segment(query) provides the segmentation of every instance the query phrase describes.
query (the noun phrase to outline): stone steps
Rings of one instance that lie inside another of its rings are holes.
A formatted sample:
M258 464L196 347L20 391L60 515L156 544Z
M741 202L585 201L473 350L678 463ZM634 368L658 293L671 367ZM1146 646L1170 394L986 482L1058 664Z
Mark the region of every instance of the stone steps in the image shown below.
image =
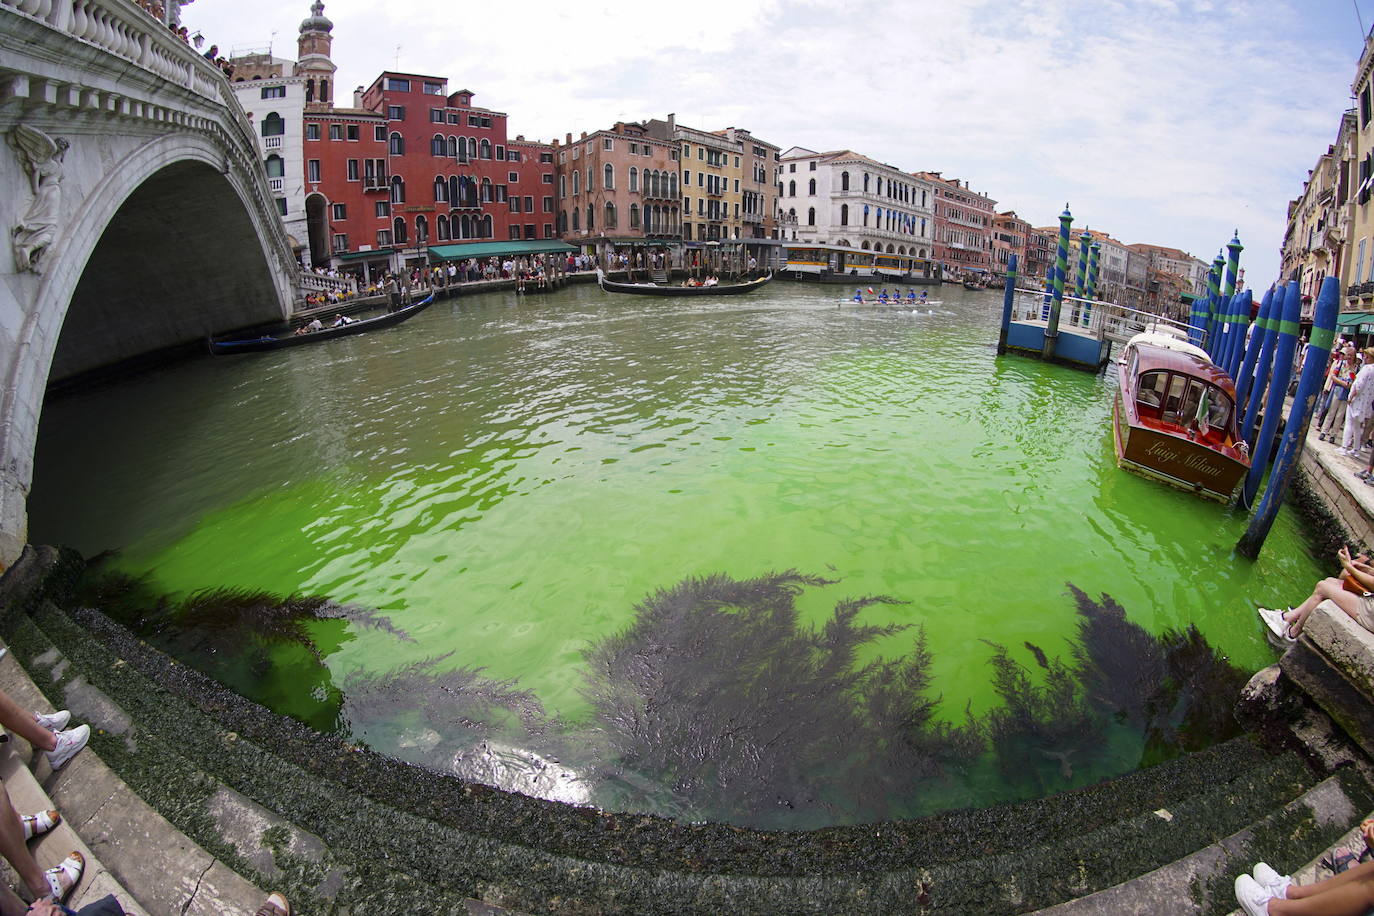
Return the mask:
M93 739L94 751L138 793L224 867L289 894L300 912L399 912L424 898L433 912L489 912L492 905L543 913L854 912L1003 913L1159 912L1167 887L1186 889L1188 904L1167 912L1221 914L1234 907L1230 880L1261 857L1276 865L1308 860L1374 808L1374 790L1354 769L1321 779L1293 753L1270 755L1246 737L1121 778L1034 802L901 822L799 833L755 831L572 808L460 782L349 745L260 708L160 654L99 613L35 601L0 622L21 660L45 690L104 731ZM117 826L99 819L101 809L76 799L66 802L92 833L92 848L116 850ZM61 592L62 562L49 555L55 585L47 593ZM134 885L135 868L111 865L112 872Z

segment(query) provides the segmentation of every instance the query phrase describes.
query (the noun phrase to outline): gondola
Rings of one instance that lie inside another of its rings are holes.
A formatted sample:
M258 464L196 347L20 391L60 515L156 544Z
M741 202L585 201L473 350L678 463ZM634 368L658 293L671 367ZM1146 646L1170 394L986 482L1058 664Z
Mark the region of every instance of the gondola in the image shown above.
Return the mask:
M208 346L211 354L220 355L276 350L363 333L373 330L397 325L420 313L432 303L434 297L433 292L424 299L398 310L371 318L354 321L342 326L326 327L320 330L301 334L294 333L281 337L267 335L258 337L222 340L208 339Z
M602 271L598 270L598 282L605 292L660 296L700 296L733 295L748 293L769 283L773 277L771 272L758 279L739 284L689 287L679 286L667 286L650 283L621 283L608 280Z

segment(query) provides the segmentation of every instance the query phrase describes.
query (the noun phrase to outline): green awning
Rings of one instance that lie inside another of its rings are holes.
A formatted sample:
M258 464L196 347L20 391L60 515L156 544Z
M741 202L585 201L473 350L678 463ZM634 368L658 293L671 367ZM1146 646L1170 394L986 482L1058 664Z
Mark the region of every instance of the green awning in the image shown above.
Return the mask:
M338 253L333 256L342 261L358 260L367 258L384 256L389 257L393 252L394 248L383 248L379 249L375 249Z
M1337 318L1337 327L1354 327L1366 324L1374 324L1374 314L1363 312L1340 313Z
M483 257L509 255L525 255L546 253L567 254L575 252L573 247L562 242L553 240L531 241L495 241L445 245L429 247L428 252L431 259L443 261L459 260L474 257Z

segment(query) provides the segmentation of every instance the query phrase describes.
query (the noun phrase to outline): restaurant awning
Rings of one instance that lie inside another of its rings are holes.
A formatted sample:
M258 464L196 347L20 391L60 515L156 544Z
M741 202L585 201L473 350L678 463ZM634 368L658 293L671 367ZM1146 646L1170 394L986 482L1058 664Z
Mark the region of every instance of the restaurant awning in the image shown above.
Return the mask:
M1367 324L1374 324L1374 314L1363 312L1340 313L1337 318L1337 327L1354 327Z
M333 256L342 261L358 260L376 257L389 257L395 249L388 247L389 248L373 249L338 253Z
M571 246L557 240L523 241L496 241L455 244L429 247L428 252L432 259L443 261L458 260L474 257L541 254L547 253L566 254L572 253L576 250Z

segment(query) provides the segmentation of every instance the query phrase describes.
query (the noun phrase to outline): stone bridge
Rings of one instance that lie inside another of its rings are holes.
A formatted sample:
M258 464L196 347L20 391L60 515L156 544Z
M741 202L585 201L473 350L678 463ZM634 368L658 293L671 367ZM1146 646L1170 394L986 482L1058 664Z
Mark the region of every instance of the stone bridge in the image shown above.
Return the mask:
M254 133L220 70L140 6L126 0L0 0L0 132L7 141L0 153L0 224L7 237L0 263L0 570L12 562L27 539L26 499L32 479L34 449L44 394L50 383L171 347L190 345L211 333L287 316L299 273L266 181Z

